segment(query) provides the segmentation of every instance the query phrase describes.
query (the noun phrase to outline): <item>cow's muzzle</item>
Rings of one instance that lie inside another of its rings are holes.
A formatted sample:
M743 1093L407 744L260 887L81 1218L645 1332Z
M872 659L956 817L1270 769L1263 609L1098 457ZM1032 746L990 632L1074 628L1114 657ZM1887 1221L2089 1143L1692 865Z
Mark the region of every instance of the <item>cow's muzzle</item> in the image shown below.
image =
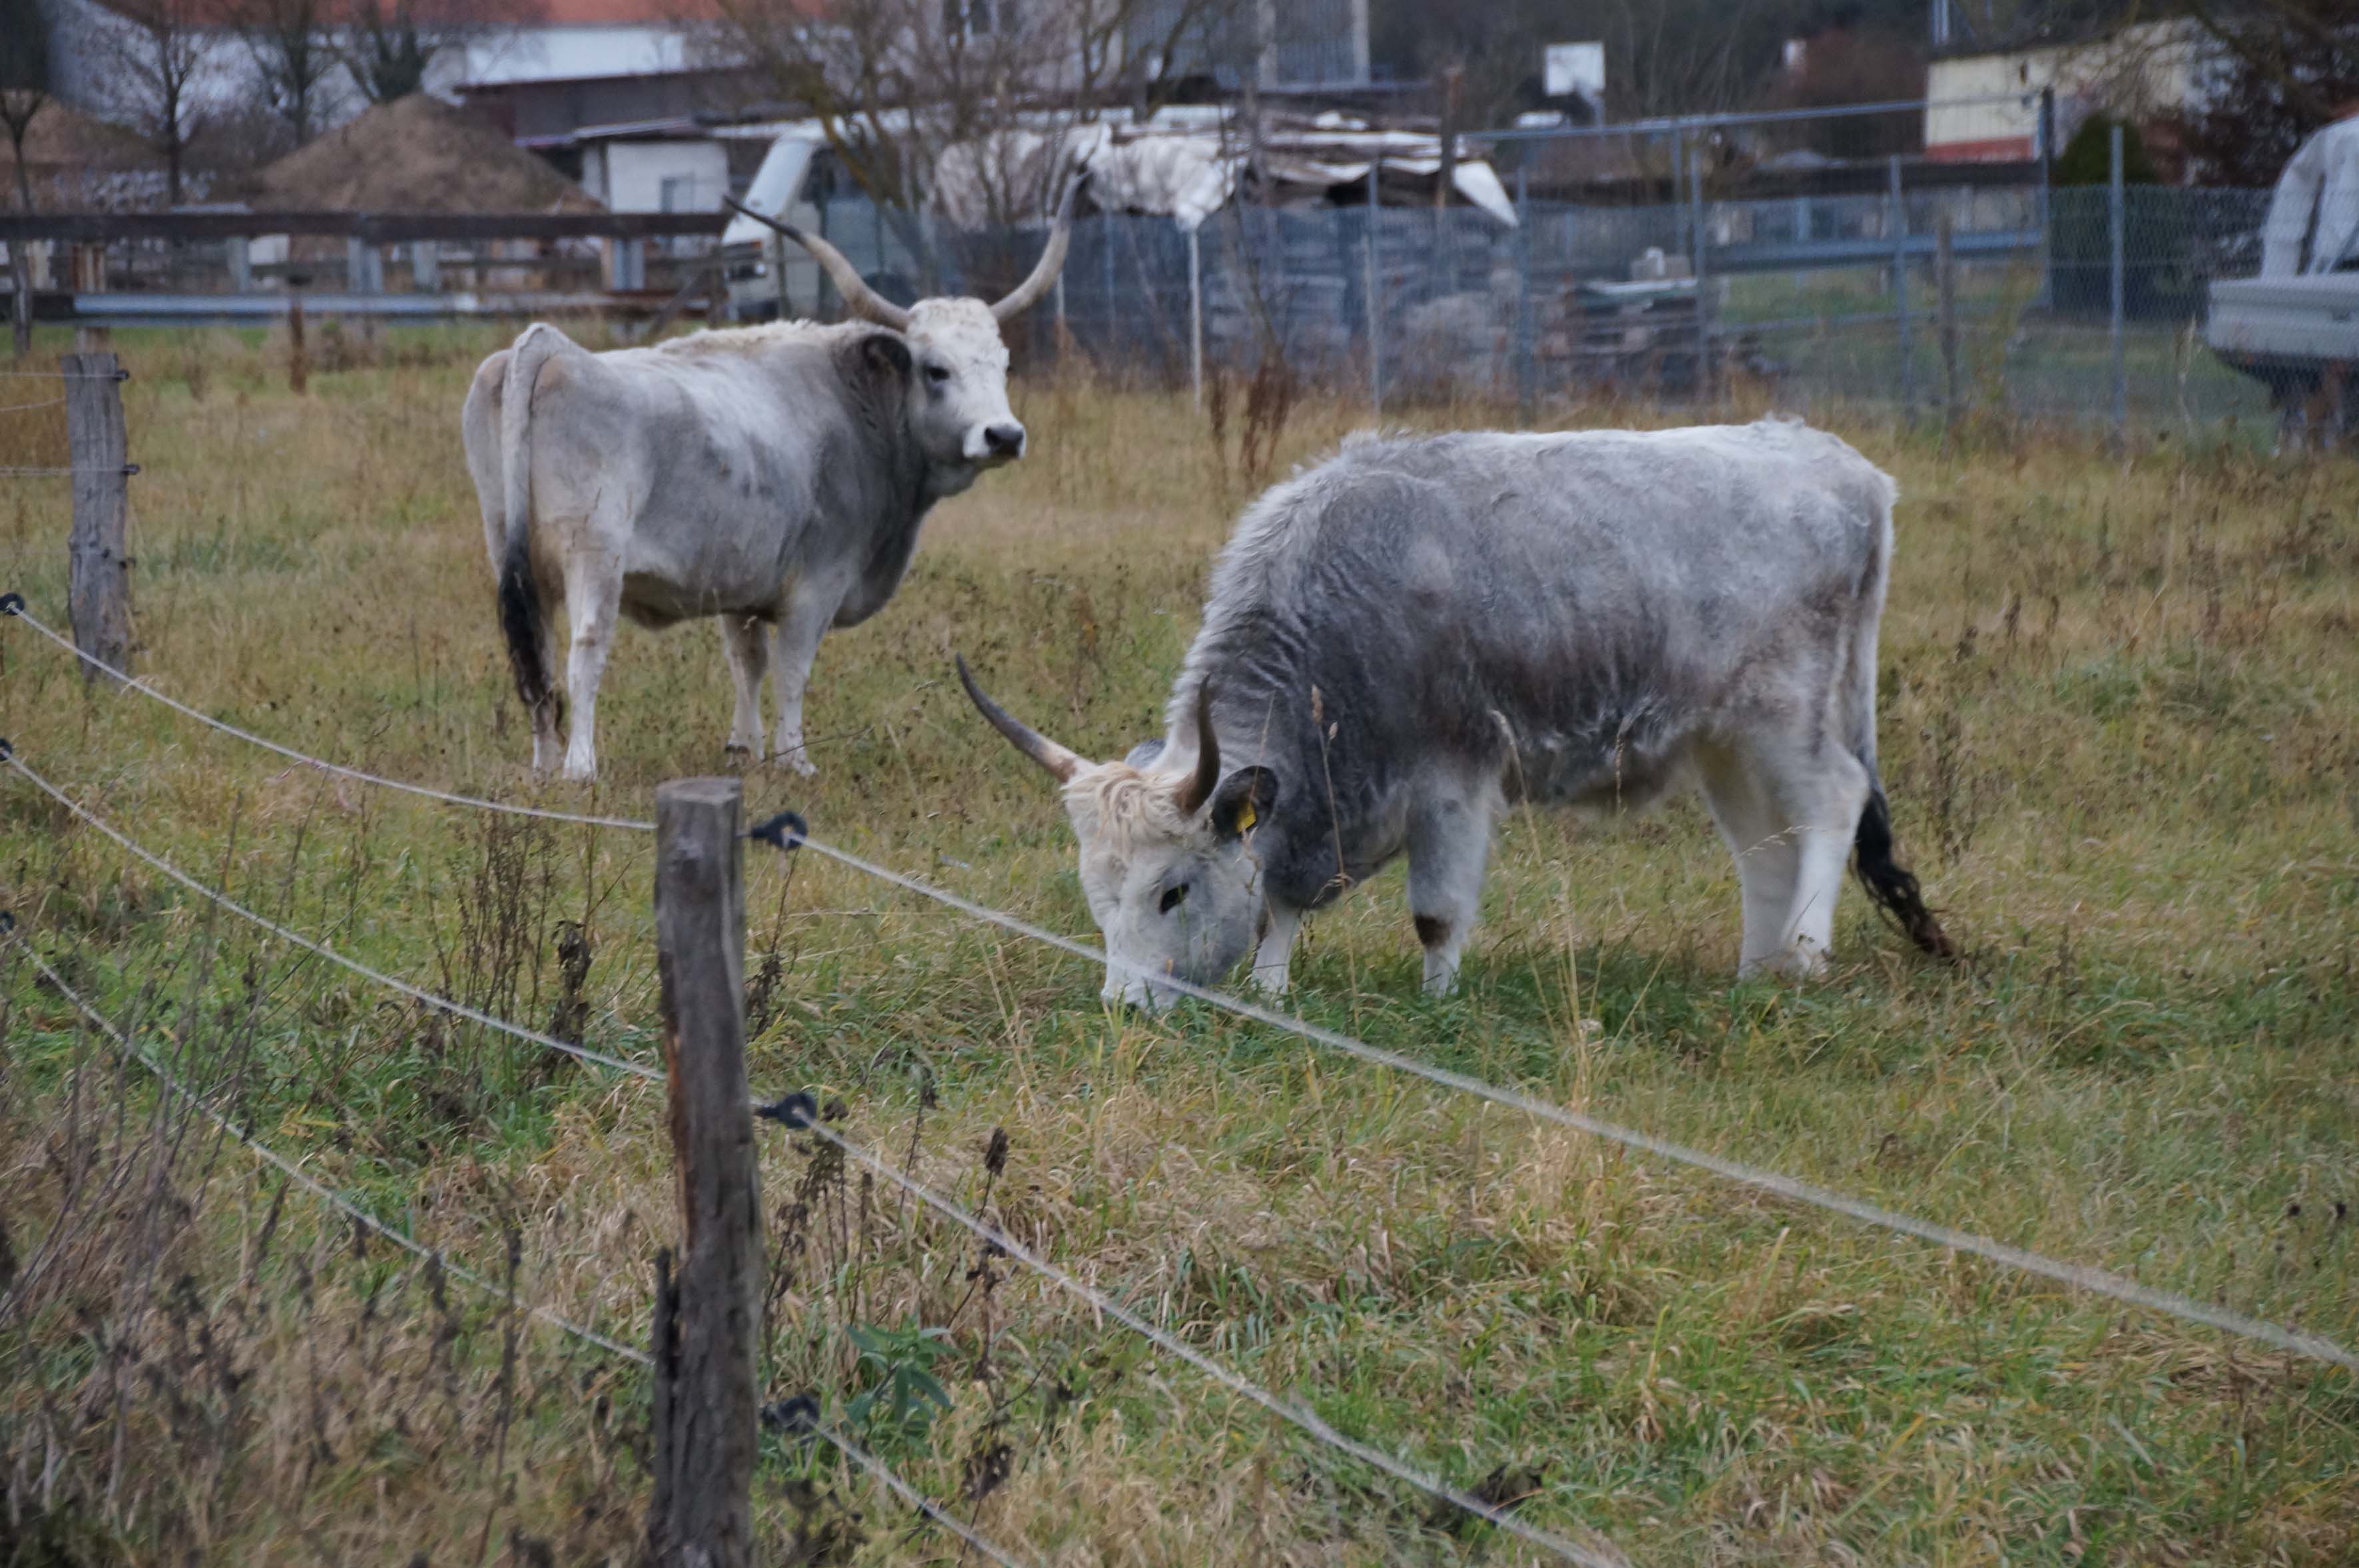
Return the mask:
M992 424L984 430L984 457L988 461L999 463L1011 462L1023 457L1027 443L1027 430L1020 423L1010 421Z

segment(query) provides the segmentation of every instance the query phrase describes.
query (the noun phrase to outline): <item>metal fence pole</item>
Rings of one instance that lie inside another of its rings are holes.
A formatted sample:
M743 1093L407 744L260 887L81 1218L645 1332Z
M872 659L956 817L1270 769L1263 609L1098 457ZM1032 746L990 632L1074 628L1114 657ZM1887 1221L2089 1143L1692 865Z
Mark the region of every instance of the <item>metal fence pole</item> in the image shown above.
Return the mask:
M1904 419L1913 424L1917 412L1917 392L1908 277L1908 226L1903 185L1902 159L1897 153L1889 158L1889 224L1893 245L1892 274Z
M755 1356L763 1310L759 1184L745 1051L742 786L736 779L695 778L658 788L656 896L662 1036L682 1235L677 1276L660 1257L654 1343L654 1489L647 1520L647 1558L659 1568L745 1568L753 1561L751 1483L758 1437Z
M2125 441L2127 416L2125 321L2125 195L2124 179L2124 127L2118 122L2111 127L2109 183L2108 191L2110 239L2110 366L2114 440Z
M2043 88L2040 95L2036 131L2038 145L2039 181L2037 192L2037 224L2039 246L2039 280L2037 301L2041 310L2053 308L2052 245L2050 232L2052 168L2056 157L2055 137L2054 89Z
M1939 345L1943 375L1943 403L1945 421L1953 428L1962 412L1953 242L1953 214L1946 203L1938 214L1936 232L1936 273Z
M1534 419L1537 399L1532 257L1527 169L1520 161L1516 173L1516 204L1517 222L1516 254L1518 278L1515 347L1519 418L1527 425Z
M1691 251L1691 275L1694 280L1697 347L1697 382L1699 394L1707 400L1714 396L1718 382L1713 344L1707 252L1708 234L1702 192L1702 158L1691 150L1685 158L1689 185L1689 208Z
M1367 319L1370 385L1373 410L1376 417L1382 416L1383 401L1379 271L1379 183L1380 156L1372 157L1367 180L1367 280L1365 307Z
M1190 366L1194 406L1201 411L1203 393L1203 341L1201 250L1199 231L1192 228L1187 232L1187 247L1190 301Z
M1105 365L1110 367L1118 350L1117 325L1120 320L1116 306L1116 269L1114 253L1115 218L1109 213L1101 213L1096 222L1102 258L1103 289L1100 309L1102 334L1097 352L1102 355Z
M130 561L127 552L127 437L122 401L120 363L113 352L63 355L73 519L70 539L70 619L76 648L118 670L128 670L131 648ZM84 664L85 684L113 679Z

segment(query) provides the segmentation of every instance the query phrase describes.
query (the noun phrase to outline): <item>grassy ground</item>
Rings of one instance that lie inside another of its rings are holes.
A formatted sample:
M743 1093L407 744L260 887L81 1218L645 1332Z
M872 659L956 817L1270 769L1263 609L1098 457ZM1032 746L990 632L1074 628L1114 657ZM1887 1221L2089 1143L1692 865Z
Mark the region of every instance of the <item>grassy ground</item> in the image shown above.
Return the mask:
M1901 479L1900 545L1885 637L1883 752L1903 844L1973 959L1928 968L1849 901L1830 980L1733 984L1738 912L1729 862L1691 806L1606 830L1532 815L1508 824L1461 996L1425 1000L1397 875L1316 922L1297 967L1301 1011L1375 1042L1942 1221L2358 1341L2359 945L2359 539L2351 468L2163 447L2118 461L2032 430L1908 436L1864 424L1845 431ZM1191 1341L1367 1439L1645 1563L2348 1563L2359 1530L2359 1397L2351 1377L1762 1198L1195 1009L1153 1023L1103 1015L1094 972L809 857L748 863L756 1088L815 1087L868 1139ZM0 1310L0 1484L19 1563L620 1562L646 1494L641 1377L352 1236L177 1114L9 957L0 1127L9 1293ZM464 334L352 345L292 398L265 343L217 334L128 336L140 668L172 693L311 752L440 785L643 814L658 780L721 768L728 683L710 630L624 634L603 701L599 789L535 788L497 641L455 412L476 351ZM1317 1447L812 1152L763 1134L773 1273L764 1397L806 1391L923 1486L1029 1559L1060 1564L1532 1563L1542 1558ZM223 921L13 780L0 780L5 901L63 971L317 1174L555 1311L643 1341L652 1253L675 1229L660 1094L460 1029ZM822 778L748 777L753 807L799 806L823 836L1073 934L1091 934L1055 801L945 679L960 648L1019 713L1096 756L1144 735L1194 624L1210 556L1251 486L1184 401L1066 381L1019 389L1036 454L940 510L898 600L821 650L810 722ZM455 812L292 769L132 697L89 696L60 652L0 623L0 727L26 760L156 849L351 953L488 1008L651 1058L655 990L646 839ZM766 1561L914 1564L959 1553L864 1480L774 1434L756 1488ZM62 624L68 501L57 481L0 481L2 583ZM0 464L62 461L56 410L0 415ZM1331 447L1355 411L1310 405L1279 442L1285 462Z

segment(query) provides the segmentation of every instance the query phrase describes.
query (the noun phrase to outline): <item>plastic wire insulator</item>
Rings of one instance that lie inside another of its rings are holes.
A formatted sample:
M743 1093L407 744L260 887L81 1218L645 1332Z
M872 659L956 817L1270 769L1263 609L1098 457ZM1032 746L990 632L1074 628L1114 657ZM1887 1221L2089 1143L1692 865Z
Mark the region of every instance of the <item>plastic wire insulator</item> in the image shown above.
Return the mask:
M766 844L782 851L791 851L799 847L808 838L809 827L804 818L793 811L783 811L748 830L745 835L747 839Z
M805 1130L817 1123L819 1113L815 1097L808 1092L793 1092L767 1105L756 1105L756 1113L763 1117L778 1122L789 1130Z

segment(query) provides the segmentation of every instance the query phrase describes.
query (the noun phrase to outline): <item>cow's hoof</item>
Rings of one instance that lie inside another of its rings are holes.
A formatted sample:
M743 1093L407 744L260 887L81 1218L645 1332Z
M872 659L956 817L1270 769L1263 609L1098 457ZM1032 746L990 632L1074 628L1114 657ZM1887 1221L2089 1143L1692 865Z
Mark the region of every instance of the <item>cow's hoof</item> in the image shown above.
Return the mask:
M733 762L741 764L751 759L758 752L758 745L750 745L743 741L732 740L724 745L724 757Z
M808 779L816 777L819 770L800 750L781 755L775 759L777 764L799 777Z
M570 762L561 770L560 778L565 781L571 783L594 783L596 777L596 768L594 763L580 765Z

